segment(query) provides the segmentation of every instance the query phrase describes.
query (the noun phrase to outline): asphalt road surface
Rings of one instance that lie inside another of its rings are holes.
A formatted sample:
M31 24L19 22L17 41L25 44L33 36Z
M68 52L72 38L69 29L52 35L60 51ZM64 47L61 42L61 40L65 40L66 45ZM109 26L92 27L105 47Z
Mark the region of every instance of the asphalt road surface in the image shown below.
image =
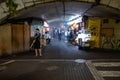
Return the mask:
M20 53L5 57L1 57L0 60L0 80L120 80L120 53L119 51L111 50L96 49L84 50L78 50L78 48L64 41L52 40L52 43L43 48L42 53L44 54L40 57L36 57L34 52L33 50L21 53Z

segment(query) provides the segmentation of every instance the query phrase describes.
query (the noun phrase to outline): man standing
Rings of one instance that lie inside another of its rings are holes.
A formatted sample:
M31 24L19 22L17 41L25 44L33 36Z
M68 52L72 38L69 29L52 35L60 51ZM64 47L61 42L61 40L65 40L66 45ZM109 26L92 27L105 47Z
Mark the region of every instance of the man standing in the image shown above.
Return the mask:
M36 31L34 39L35 38L34 48L35 50L35 55L38 56L42 56L41 51L41 42L40 44L41 40L40 38L41 38L40 30L37 28Z

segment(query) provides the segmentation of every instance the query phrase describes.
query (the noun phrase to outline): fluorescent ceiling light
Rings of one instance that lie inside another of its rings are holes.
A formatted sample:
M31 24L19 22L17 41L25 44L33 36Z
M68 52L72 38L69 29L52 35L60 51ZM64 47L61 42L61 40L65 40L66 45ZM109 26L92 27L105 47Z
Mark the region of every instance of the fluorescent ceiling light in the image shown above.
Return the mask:
M44 21L44 25L42 26L46 27L49 27L48 23Z
M71 17L70 16L69 21L74 19L80 16L81 15L76 14L78 15L72 16Z
M78 19L71 21L66 24L71 25L74 23L77 23L82 22L82 17L79 17Z

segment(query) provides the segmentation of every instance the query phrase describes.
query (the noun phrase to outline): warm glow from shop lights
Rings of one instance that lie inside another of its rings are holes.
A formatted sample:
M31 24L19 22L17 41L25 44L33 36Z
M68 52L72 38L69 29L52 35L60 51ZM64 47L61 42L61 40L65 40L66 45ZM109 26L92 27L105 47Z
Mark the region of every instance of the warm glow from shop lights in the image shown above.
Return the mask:
M77 23L82 22L82 17L80 17L75 20L71 21L66 24L71 25L74 23Z
M71 27L74 29L77 29L78 28L78 24L74 23L74 25L73 23Z
M47 26L46 31L50 31L50 28L48 27Z
M72 16L68 19L71 20L72 20L80 16L81 15L74 15L76 16Z

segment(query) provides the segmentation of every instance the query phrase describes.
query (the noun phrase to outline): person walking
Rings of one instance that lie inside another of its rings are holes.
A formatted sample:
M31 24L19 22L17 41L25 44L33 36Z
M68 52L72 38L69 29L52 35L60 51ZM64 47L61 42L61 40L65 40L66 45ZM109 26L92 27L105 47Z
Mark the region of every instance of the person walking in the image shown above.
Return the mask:
M58 40L60 40L61 42L61 37L62 35L60 27L58 30Z
M51 37L49 32L47 32L49 31L45 32L46 44L50 44L51 40Z
M36 32L34 37L35 39L34 47L35 51L35 56L42 56L41 51L41 38L40 40L41 36L40 31L37 27Z

